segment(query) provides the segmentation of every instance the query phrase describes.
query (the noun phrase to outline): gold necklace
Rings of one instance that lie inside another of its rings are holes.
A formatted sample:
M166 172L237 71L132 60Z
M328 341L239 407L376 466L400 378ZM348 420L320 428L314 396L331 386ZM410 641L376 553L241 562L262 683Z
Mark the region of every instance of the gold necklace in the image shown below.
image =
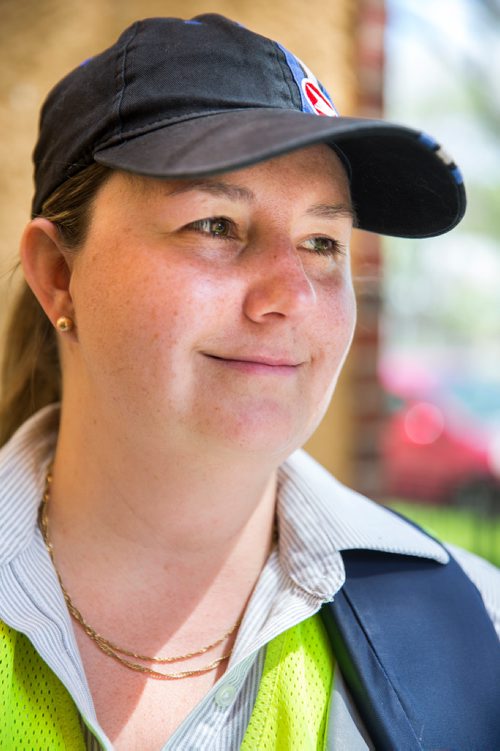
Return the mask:
M39 524L43 540L49 554L61 587L69 612L82 628L87 635L98 647L105 654L131 670L137 671L159 680L173 680L205 673L216 669L218 665L230 657L232 650L223 656L200 668L169 673L163 673L127 659L123 655L145 662L164 664L182 661L206 653L219 645L231 635L240 624L240 617L233 626L218 639L210 644L199 649L179 656L163 657L150 657L136 653L118 646L98 633L86 622L81 613L72 601L63 583L55 562L53 547L49 537L48 528L47 506L50 499L50 485L52 481L51 466L49 466L45 480L45 488L39 514Z

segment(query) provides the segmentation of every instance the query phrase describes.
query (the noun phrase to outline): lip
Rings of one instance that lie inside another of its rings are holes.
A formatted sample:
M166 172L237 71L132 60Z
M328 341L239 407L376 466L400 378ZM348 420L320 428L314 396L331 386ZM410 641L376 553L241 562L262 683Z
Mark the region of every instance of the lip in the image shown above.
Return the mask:
M302 361L298 361L285 357L280 357L254 354L250 355L224 356L206 353L206 356L226 367L232 368L243 372L259 374L289 375L294 373L305 363Z

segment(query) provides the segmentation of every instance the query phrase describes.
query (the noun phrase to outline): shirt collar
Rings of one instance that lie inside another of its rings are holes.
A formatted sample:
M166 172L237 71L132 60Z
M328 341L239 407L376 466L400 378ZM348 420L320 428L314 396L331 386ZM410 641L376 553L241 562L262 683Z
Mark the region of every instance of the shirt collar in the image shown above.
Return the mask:
M324 599L332 598L346 577L341 556L342 551L362 549L427 558L445 564L450 558L441 545L411 524L380 505L341 484L320 465L303 451L297 451L280 467L277 515L279 528L279 555L281 565L297 586L309 593Z

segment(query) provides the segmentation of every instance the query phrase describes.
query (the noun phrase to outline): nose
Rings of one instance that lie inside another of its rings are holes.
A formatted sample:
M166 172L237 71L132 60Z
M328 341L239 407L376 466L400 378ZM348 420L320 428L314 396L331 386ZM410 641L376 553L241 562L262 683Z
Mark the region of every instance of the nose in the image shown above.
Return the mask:
M303 266L301 258L295 247L285 243L275 244L272 248L256 253L252 260L252 267L244 301L244 313L250 320L261 323L276 318L299 318L307 314L316 305L316 291Z

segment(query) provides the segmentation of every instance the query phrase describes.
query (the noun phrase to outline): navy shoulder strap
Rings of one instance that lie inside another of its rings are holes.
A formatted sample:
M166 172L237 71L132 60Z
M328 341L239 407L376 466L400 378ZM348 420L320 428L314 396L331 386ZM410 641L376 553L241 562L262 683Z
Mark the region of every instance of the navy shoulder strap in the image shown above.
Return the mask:
M492 751L500 748L500 649L498 639L479 592L453 558L445 565L423 558L357 550L342 552L346 573L346 583L332 602L323 606L321 613L339 666L363 721L378 751Z

